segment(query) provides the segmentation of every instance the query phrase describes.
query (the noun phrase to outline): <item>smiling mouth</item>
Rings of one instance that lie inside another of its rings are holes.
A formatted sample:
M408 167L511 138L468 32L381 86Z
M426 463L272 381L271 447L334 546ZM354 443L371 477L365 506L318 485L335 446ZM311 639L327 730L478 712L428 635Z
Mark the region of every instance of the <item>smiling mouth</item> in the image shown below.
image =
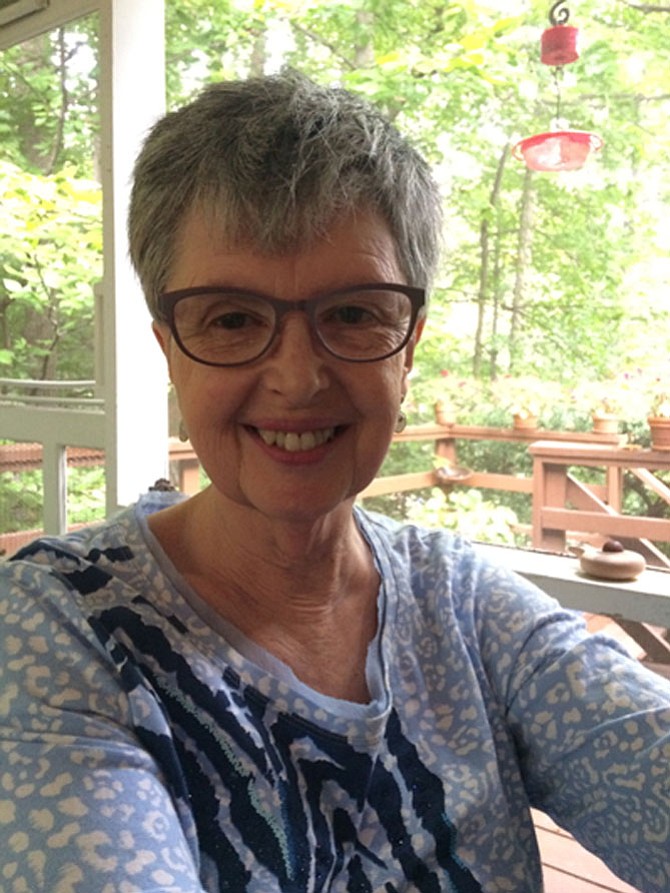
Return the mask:
M329 427L312 431L298 432L288 431L288 432L266 429L256 429L259 436L267 446L275 446L289 452L303 452L311 450L328 442L334 438L336 431L335 427Z

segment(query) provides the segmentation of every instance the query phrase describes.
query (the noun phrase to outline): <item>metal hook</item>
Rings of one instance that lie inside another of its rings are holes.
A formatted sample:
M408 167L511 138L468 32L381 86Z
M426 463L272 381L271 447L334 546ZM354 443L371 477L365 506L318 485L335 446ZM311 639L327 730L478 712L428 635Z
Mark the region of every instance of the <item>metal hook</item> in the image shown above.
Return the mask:
M565 4L565 0L559 0L552 5L549 14L549 20L553 26L562 25L566 24L568 21L570 16L570 12ZM561 7L565 7L562 9L558 9Z

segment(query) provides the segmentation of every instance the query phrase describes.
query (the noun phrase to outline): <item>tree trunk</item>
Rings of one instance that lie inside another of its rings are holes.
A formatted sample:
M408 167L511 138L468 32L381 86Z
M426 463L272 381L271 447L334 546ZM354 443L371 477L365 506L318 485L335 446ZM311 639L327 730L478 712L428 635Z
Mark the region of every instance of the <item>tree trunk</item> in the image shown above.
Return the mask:
M69 106L69 96L67 88L67 58L64 28L59 28L56 35L57 71L60 103L57 116L55 132L52 141L50 153L45 163L45 172L49 175L53 174L57 168L57 164L64 142L65 124Z
M477 302L477 321L475 333L473 359L473 374L475 378L479 377L481 372L483 349L483 337L488 289L489 263L489 239L488 208L486 208L480 226L480 269L479 288Z
M502 248L502 235L498 221L496 227L493 266L493 274L492 301L493 311L491 327L489 358L489 378L494 381L498 376L498 355L499 351L498 344L499 322L503 290L502 285L502 266L501 262Z
M531 262L533 203L532 179L533 173L530 169L526 169L523 184L521 203L520 221L518 235L514 285L512 301L509 340L509 372L514 373L516 361L519 355L519 337L522 326L522 314L525 291L526 276Z
M494 380L497 376L498 340L498 327L502 294L501 258L503 233L501 232L500 217L500 196L502 179L506 163L509 156L510 146L508 142L504 147L499 160L490 201L494 209L496 221L492 278L492 295L493 315L491 329L489 359L490 368L489 373L490 380Z
M253 29L252 35L253 39L249 67L249 75L252 77L259 77L264 74L267 55L267 34L264 28Z
M489 204L484 210L480 227L480 276L477 302L478 308L473 357L473 375L478 378L481 374L484 350L484 334L486 318L486 312L490 289L490 230L489 221L492 214L498 215L502 177L509 152L509 143L504 147L499 159L493 184L489 198ZM494 318L492 335L496 335L497 321L497 299L499 292L499 246L500 236L499 227L496 225L494 250L493 291L494 297L493 308Z
M374 64L374 49L372 41L372 36L374 25L374 13L368 10L359 10L356 14L356 22L361 28L361 40L357 41L354 57L354 64L356 68L363 68L368 67Z

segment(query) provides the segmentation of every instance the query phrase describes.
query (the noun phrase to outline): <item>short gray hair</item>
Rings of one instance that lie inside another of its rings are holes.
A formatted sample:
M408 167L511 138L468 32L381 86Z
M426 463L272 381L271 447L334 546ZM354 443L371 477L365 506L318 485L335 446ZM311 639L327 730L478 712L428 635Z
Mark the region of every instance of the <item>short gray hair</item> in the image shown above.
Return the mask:
M131 258L140 279L151 312L156 317L156 299L164 289L172 267L180 231L189 212L197 206L209 215L232 245L243 244L272 256L307 247L329 230L339 217L359 210L375 210L386 221L395 240L399 264L410 285L428 287L435 273L441 242L441 204L438 189L426 161L377 109L344 89L319 86L297 72L289 71L277 75L209 85L194 101L163 117L150 131L135 165L128 225Z

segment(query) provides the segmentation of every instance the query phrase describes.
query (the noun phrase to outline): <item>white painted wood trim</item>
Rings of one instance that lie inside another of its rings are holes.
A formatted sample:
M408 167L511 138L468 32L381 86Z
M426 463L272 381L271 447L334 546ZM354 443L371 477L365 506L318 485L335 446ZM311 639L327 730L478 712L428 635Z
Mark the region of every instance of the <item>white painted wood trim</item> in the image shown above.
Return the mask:
M39 413L30 408L1 404L2 422L2 436L16 441L33 442L40 442L45 445L56 444L83 447L100 448L104 444L105 430L105 413L100 410L65 409L61 408L41 408Z
M32 13L0 28L0 50L4 49L22 41L30 39L38 35L75 19L91 13L97 11L104 0L50 0L49 6L43 9Z
M139 283L129 262L126 224L132 174L135 158L148 130L165 109L164 0L102 0L100 10L100 48L101 86L100 101L102 154L104 271L99 303L102 307L103 377L107 424L105 439L107 514L136 500L158 478L167 476L168 461L167 374L164 358L152 334L150 318Z
M493 562L502 564L520 574L557 599L565 607L587 612L629 619L670 629L670 572L661 569L647 568L637 580L629 582L610 582L588 578L580 573L578 559L563 555L490 544L476 543L478 550Z

